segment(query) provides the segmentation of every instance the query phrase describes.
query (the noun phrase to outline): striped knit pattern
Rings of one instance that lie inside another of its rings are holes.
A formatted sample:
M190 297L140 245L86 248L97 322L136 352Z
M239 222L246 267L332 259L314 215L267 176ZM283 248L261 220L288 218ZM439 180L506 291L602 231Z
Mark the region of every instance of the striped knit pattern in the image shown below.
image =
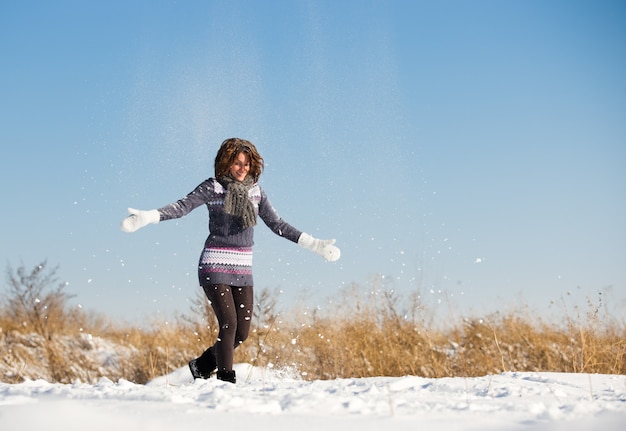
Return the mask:
M201 279L205 279L210 284L226 284L244 286L253 286L252 273L252 247L206 247L201 255L199 266L199 275Z

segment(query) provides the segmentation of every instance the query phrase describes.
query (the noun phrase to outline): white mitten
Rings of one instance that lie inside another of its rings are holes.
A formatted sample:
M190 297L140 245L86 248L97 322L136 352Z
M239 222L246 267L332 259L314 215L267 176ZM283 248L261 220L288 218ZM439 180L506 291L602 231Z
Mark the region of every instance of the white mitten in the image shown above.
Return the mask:
M341 253L339 248L333 245L336 241L335 239L325 240L316 239L308 234L303 232L298 240L298 244L302 247L310 250L318 254L328 261L337 261L340 257Z
M121 223L120 229L125 232L131 233L151 223L155 224L159 223L160 219L160 213L155 209L146 211L128 208L129 216L124 219Z

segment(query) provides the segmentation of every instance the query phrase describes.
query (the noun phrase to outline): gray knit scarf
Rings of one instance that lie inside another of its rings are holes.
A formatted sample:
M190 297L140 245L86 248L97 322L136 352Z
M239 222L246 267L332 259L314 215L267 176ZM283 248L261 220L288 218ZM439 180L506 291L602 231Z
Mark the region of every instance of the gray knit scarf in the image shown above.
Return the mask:
M253 205L249 198L248 193L250 189L254 184L252 177L248 176L241 182L237 181L228 175L219 179L219 181L226 189L226 195L224 201L224 211L228 214L235 216L240 217L244 228L248 228L256 225L256 216Z

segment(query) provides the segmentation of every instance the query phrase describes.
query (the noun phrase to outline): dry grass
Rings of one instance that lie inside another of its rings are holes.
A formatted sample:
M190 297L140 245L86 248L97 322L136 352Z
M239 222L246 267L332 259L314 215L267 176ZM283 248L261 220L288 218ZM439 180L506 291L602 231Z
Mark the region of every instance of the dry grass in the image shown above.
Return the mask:
M451 319L447 327L438 327L432 323L435 319L414 295L407 301L395 296L394 291L363 289L354 285L338 303L330 307L325 313L305 311L278 316L271 312L265 314L270 320L256 327L256 346L248 346L247 355L239 359L277 368L296 368L305 378L322 379L357 377L417 375L427 377L479 376L489 374L514 371L626 374L626 327L603 312L601 301L588 303L589 310L582 315L566 315L561 324L550 323L525 311L495 314L480 318ZM397 304L404 304L403 312Z
M253 327L249 340L236 352L236 361L297 373L306 379L323 379L413 375L429 377L477 376L512 371L537 371L616 374L626 374L626 327L606 314L600 301L589 303L586 312L568 312L559 323L549 323L526 311L494 314L478 318L470 317L449 318L448 326L434 325L436 320L414 294L404 299L385 289L366 289L355 285L346 291L345 296L323 310L294 308L284 313L277 310L277 296L266 290L257 294ZM173 324L152 323L143 328L130 325L114 325L104 316L88 316L79 310L55 311L54 322L47 321L43 334L36 331L36 323L15 320L15 314L7 312L5 303L0 310L0 380L11 383L40 378L53 382L94 382L103 377L113 380L124 379L141 383L185 365L189 359L198 355L216 339L217 327L207 302L199 292L190 315L178 317Z

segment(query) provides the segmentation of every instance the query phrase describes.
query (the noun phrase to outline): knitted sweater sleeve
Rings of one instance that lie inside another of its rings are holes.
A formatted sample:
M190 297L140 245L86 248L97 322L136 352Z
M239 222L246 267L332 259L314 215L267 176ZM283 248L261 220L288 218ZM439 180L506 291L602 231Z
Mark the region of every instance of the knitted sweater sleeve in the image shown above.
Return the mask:
M264 222L274 233L291 241L297 243L302 232L284 221L273 207L264 191L261 189L261 199L259 203L259 216Z
M188 214L197 207L207 203L211 199L214 194L213 182L209 179L204 181L191 192L183 198L175 202L158 209L160 216L160 221L180 218Z

